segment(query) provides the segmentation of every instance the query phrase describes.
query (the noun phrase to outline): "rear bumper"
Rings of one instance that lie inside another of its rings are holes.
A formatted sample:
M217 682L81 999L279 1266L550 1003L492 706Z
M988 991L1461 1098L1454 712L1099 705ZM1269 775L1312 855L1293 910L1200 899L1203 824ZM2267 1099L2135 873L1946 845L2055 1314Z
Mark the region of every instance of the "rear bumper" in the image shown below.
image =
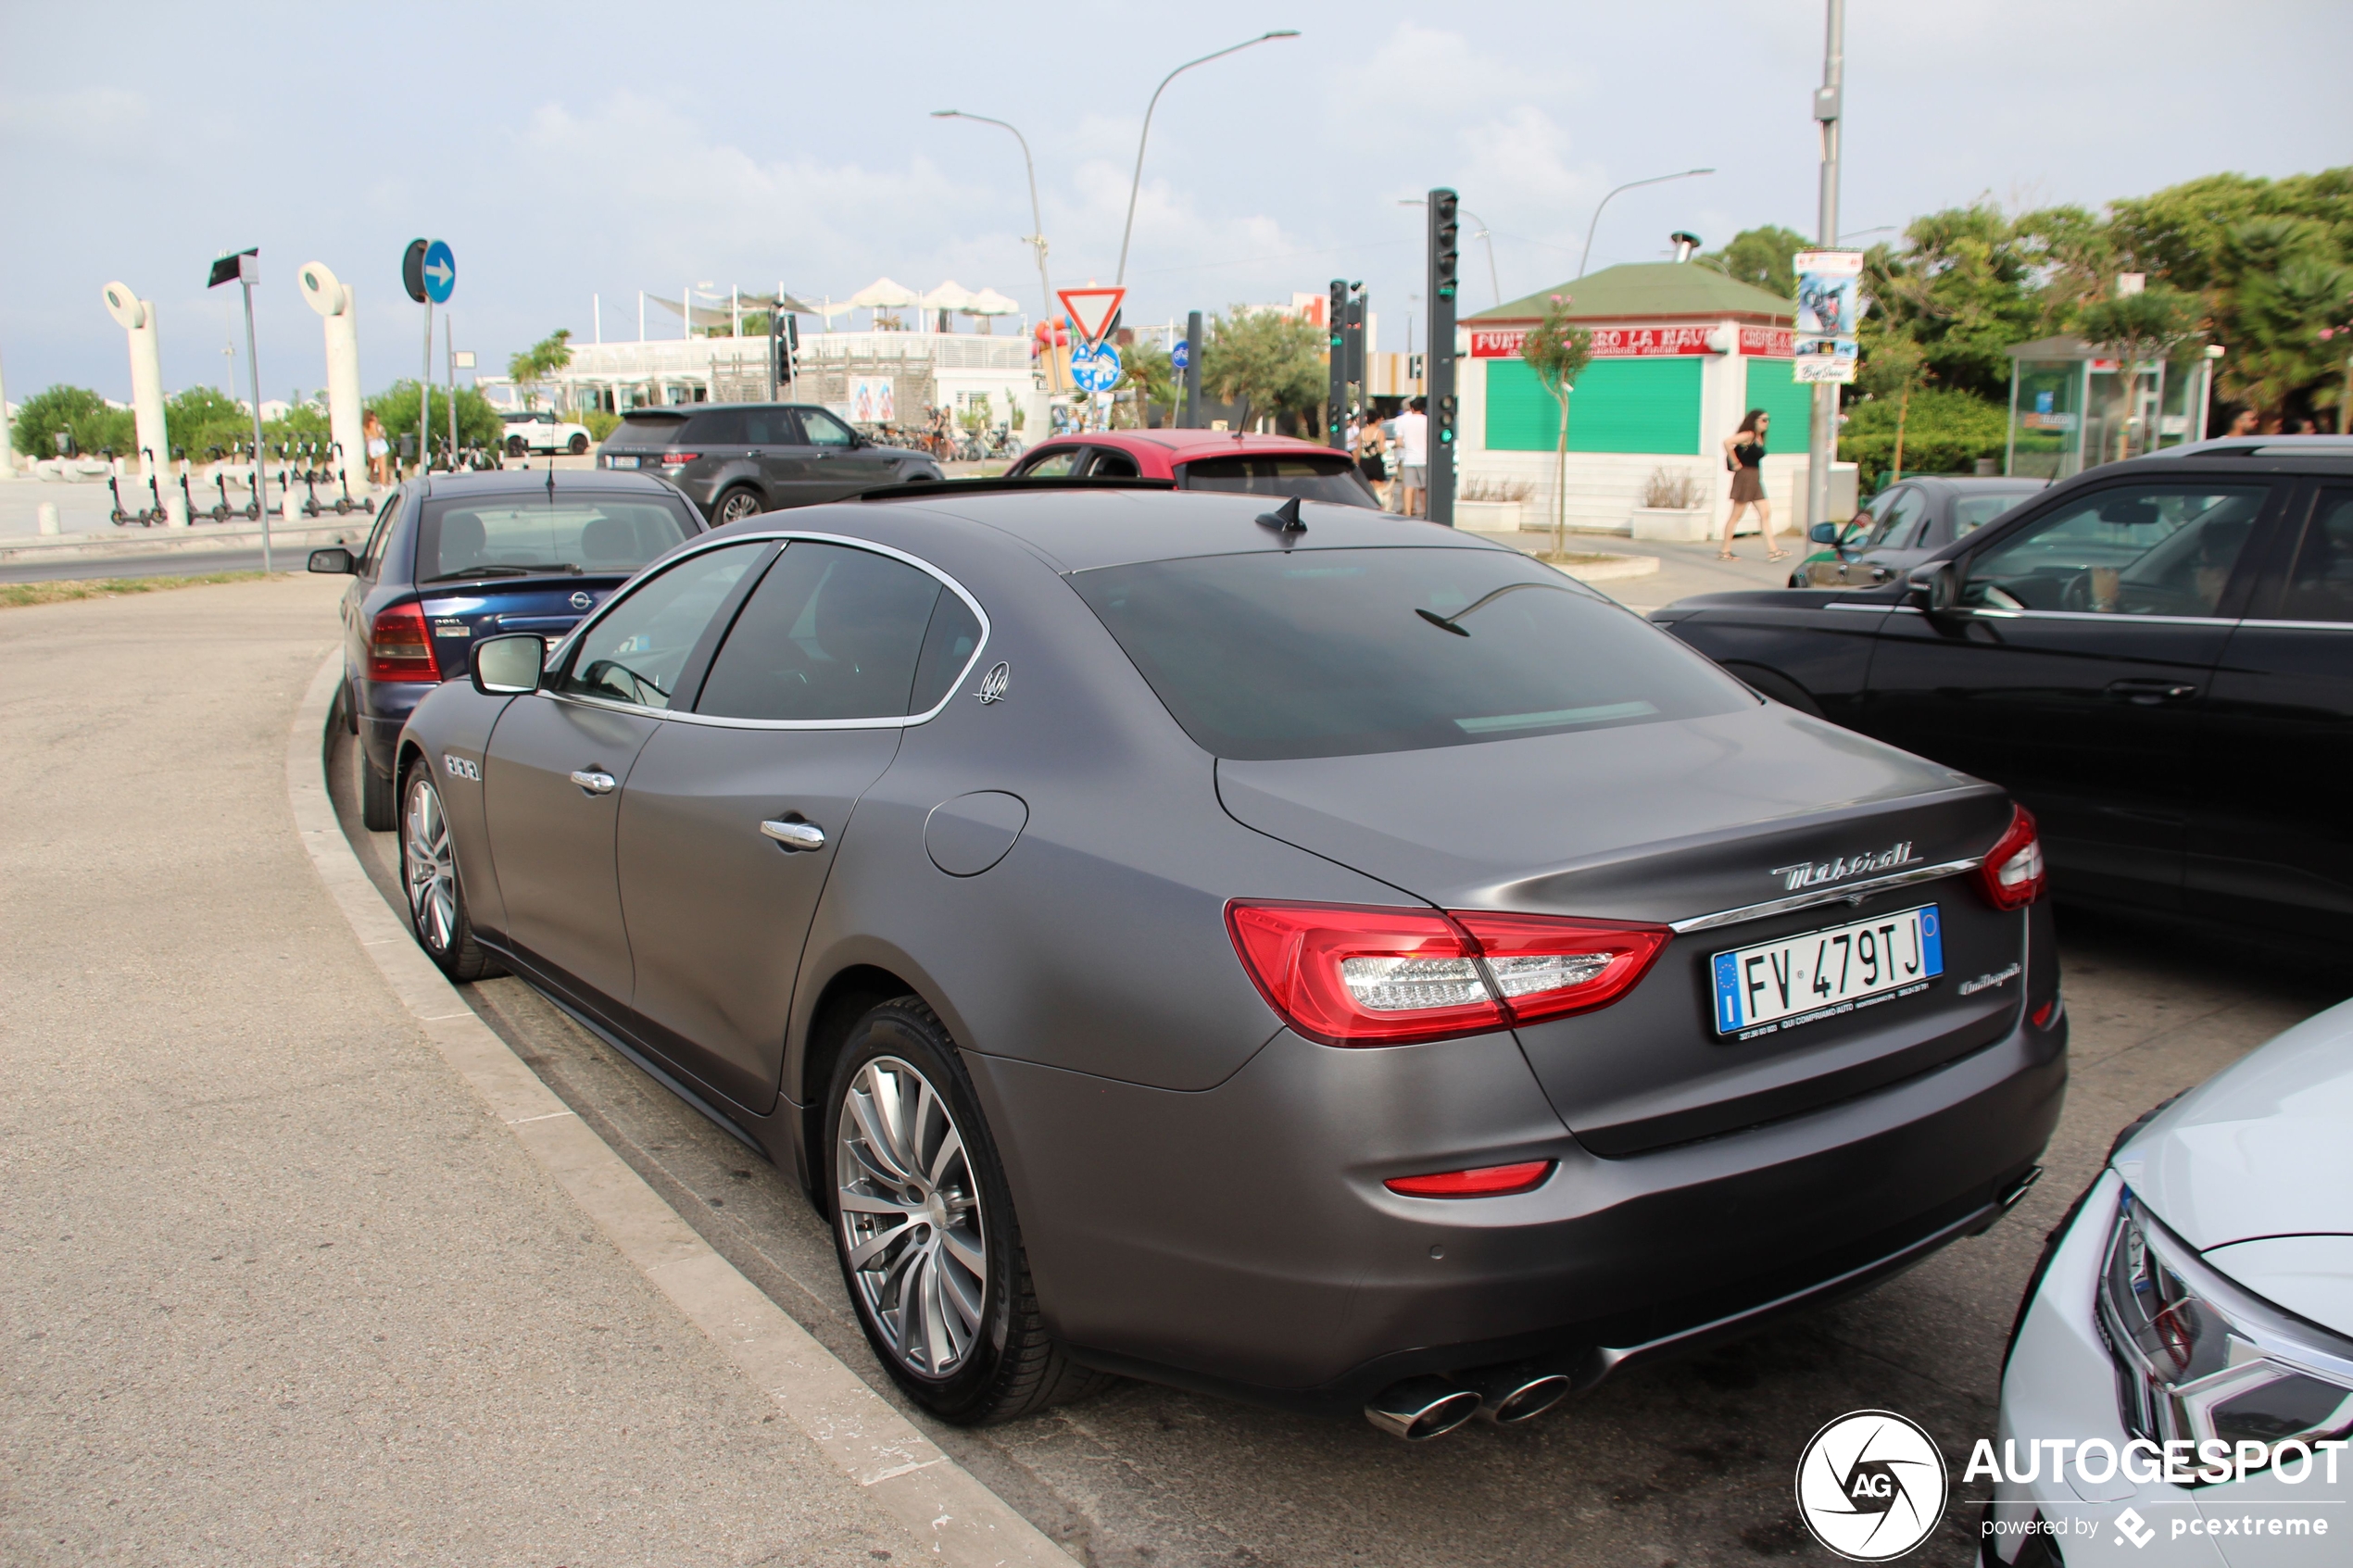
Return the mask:
M353 676L349 683L358 724L358 735L366 761L380 774L389 774L395 766L400 734L418 704L434 688L434 683L379 682Z
M1781 1314L1868 1287L2000 1217L2000 1199L2033 1165L2057 1120L2066 1077L2064 1014L2044 1031L2023 1024L1984 1049L1868 1096L1762 1126L1613 1160L1592 1155L1560 1127L1508 1035L1389 1051L1325 1049L1285 1033L1219 1089L1181 1096L1000 1060L975 1060L993 1125L1001 1126L1041 1304L1078 1356L1106 1368L1285 1408L1342 1412L1403 1377L1526 1361L1590 1385L1625 1366L1749 1332ZM1384 1176L1540 1157L1559 1162L1544 1185L1516 1197L1465 1200L1403 1198L1380 1185Z

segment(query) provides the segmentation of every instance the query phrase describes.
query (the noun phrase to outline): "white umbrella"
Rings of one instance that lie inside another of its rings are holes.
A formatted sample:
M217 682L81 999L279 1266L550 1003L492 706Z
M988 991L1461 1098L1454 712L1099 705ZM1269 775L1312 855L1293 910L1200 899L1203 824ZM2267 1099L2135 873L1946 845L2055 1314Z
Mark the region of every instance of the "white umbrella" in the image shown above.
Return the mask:
M849 303L855 307L873 309L888 309L916 305L920 297L912 291L886 277L850 296Z
M941 310L957 311L966 309L975 296L960 284L951 280L943 282L923 295L919 303L925 310Z
M963 313L977 316L996 316L1016 314L1021 308L1015 301L992 289L985 288L970 296L964 304L956 307Z

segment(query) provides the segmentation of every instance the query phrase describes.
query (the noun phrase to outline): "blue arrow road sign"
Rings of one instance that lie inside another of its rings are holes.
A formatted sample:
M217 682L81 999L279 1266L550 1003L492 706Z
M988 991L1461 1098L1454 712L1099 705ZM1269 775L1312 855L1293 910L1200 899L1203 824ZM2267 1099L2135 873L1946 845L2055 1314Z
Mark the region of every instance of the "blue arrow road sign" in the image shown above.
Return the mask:
M1107 345L1081 345L1072 348L1071 368L1074 380L1080 389L1092 393L1102 393L1112 391L1120 378L1121 363L1117 350Z
M454 291L455 270L453 253L446 242L434 239L427 248L422 266L425 288L432 303L446 304Z

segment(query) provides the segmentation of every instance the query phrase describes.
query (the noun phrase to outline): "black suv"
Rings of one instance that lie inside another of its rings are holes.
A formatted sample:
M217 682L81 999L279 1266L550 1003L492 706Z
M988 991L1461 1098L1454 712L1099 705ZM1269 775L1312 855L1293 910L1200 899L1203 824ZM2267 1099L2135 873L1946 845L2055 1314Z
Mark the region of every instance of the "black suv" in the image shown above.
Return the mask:
M2339 945L2353 936L2353 814L2344 804L2353 768L2353 441L2339 436L2215 440L2087 470L1943 548L1884 586L1711 594L1682 599L1651 617L1768 696L2007 788L2037 815L2059 896L2245 923Z
M598 468L652 472L682 488L715 526L763 512L840 499L877 486L943 478L936 461L924 452L877 445L823 407L802 404L735 404L633 409L599 447Z

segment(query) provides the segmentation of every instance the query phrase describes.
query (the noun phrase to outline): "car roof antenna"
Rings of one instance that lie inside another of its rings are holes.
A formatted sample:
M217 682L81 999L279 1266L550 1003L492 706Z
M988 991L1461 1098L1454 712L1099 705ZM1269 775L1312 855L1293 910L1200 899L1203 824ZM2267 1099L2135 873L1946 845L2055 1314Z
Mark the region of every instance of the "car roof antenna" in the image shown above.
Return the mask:
M1307 526L1301 516L1302 506L1300 497L1294 496L1288 499L1274 511L1259 514L1255 520L1258 524L1274 529L1280 533L1289 533L1305 531Z

